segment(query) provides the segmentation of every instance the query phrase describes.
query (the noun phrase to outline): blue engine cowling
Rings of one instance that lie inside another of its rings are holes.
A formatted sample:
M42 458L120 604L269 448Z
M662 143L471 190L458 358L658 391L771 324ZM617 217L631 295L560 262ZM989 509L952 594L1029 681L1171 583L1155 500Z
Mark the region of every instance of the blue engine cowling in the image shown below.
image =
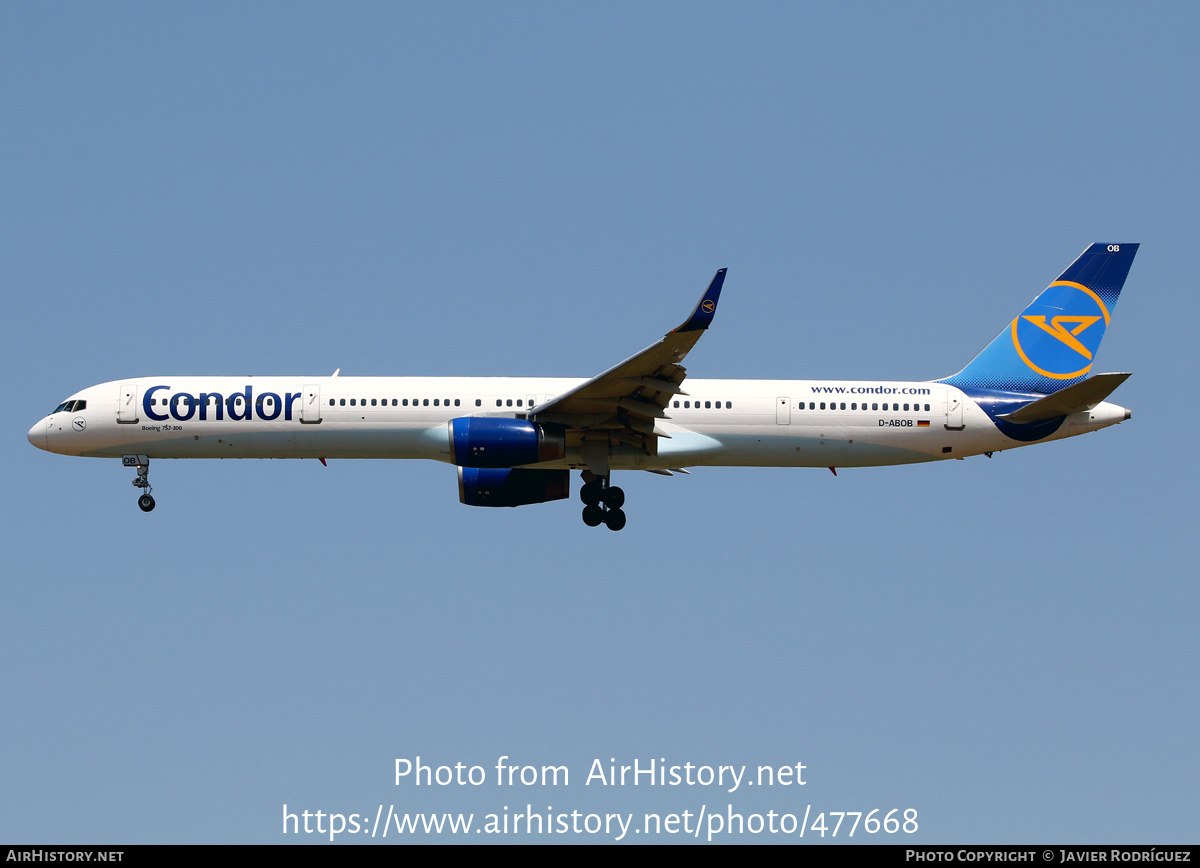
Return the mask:
M568 470L552 470L458 467L460 501L466 505L494 507L513 507L567 498L569 494L570 474Z
M506 468L560 459L565 456L565 433L563 429L550 428L523 419L482 417L461 417L449 421L452 462L461 467L486 468Z

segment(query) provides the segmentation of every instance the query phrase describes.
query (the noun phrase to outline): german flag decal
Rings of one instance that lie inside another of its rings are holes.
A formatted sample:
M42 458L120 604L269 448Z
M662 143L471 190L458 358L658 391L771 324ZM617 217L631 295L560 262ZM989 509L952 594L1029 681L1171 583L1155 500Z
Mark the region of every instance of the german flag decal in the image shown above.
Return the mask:
M930 426L930 422L927 420L917 420L917 427L926 427L926 428Z

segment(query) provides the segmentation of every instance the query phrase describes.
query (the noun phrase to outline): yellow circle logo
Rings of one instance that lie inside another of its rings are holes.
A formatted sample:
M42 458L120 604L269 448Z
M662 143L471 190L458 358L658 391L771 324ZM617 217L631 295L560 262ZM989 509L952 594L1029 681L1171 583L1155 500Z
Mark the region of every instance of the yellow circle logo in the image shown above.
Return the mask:
M1029 310L1046 310L1041 314L1024 313L1012 321L1011 330L1014 348L1026 365L1038 373L1051 379L1068 380L1084 376L1090 369L1094 352L1098 347L1109 322L1109 314L1106 306L1097 293L1082 284L1069 281L1059 281L1050 285Z

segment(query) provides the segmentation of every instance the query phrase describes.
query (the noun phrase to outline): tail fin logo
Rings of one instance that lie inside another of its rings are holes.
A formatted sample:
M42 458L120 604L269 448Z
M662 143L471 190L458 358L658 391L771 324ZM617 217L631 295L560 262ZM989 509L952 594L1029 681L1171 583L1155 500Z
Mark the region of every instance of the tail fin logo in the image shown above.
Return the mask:
M1022 361L1033 371L1053 379L1067 380L1084 376L1090 369L1094 353L1098 347L1109 322L1109 311L1097 293L1082 284L1071 281L1059 281L1052 284L1035 302L1013 321L1011 326L1013 344Z
M1100 316L1056 316L1052 318L1050 326L1046 324L1044 315L1036 316L1023 316L1023 318L1037 326L1090 360L1093 354L1077 339L1078 335L1100 320ZM1066 324L1075 324L1075 328L1071 330L1066 329Z

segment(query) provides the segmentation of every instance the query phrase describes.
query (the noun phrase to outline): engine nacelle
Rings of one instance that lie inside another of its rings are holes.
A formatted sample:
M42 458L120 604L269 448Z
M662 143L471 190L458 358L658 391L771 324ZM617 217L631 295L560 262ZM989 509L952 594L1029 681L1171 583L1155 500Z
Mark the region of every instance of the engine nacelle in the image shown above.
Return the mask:
M458 467L460 501L466 505L494 507L513 507L567 498L569 494L570 474L568 470L548 470L500 468L480 468Z
M460 417L449 421L451 454L453 463L461 467L486 468L507 468L564 458L566 452L565 431L520 419L483 417Z

